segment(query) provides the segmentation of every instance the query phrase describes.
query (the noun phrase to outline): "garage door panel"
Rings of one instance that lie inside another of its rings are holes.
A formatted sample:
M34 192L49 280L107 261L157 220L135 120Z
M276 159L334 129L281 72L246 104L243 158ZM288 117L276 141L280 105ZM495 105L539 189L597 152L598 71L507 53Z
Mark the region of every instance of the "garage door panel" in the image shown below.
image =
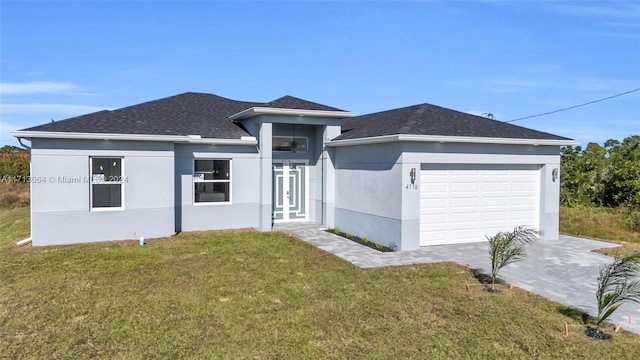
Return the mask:
M479 201L480 199L476 197L461 196L459 197L455 196L453 197L452 197L450 202L452 208L479 207ZM446 203L446 198L445 201Z
M509 190L509 184L506 182L484 182L482 185L482 190L486 192L505 192Z
M515 209L511 211L511 218L515 221L519 221L532 219L535 215L535 211L527 209L528 210L515 210Z
M431 194L435 193L436 194L443 193L447 192L447 184L443 182L443 183L438 182L436 183L430 183L423 189L425 194Z
M479 185L478 183L466 182L456 183L458 182L452 182L451 185L451 192L454 193L477 193L479 189Z
M482 221L498 221L503 222L508 221L509 215L507 211L486 211L482 212Z
M433 243L439 243L441 244L447 240L447 231L443 229L444 230L439 230L421 231L422 236L430 242Z
M420 239L421 245L486 241L485 235L493 235L497 232L510 230L519 225L538 227L539 188L539 166L507 165L436 165L438 170L430 170L428 165L421 166L420 231Z
M439 214L424 214L423 217L428 224L436 225L441 224L445 224L446 226L447 220L447 214L437 213Z
M537 196L533 194L529 195L523 195L519 196L515 195L511 197L511 202L512 206L525 206L529 207L537 200Z
M476 228L472 228L474 229L463 229L457 230L455 229L451 230L451 238L459 241L466 242L470 242L477 241L478 233L478 229Z
M443 170L447 172L448 172L449 176L453 178L464 179L476 178L482 175L482 171L478 170Z
M486 208L491 207L503 207L508 206L509 203L509 199L502 194L500 195L493 195L487 196L485 193L485 195L482 199L482 206Z
M530 182L513 182L511 185L511 191L516 192L529 192L531 191L531 187L535 185Z
M498 233L499 232L503 232L509 230L509 229L505 227L497 226L492 227L488 226L490 227L485 227L481 228L482 240L487 240L487 236L492 236Z
M432 181L436 182L440 181L441 182L445 182L448 180L449 176L448 172L444 170L440 171L432 171L428 174L425 175Z
M478 212L462 212L458 213L452 213L450 218L451 224L466 223L477 223L479 216Z
M445 198L433 198L431 199L427 199L421 200L421 208L424 209L430 209L434 208L435 209L439 209L446 208L447 204L447 199Z

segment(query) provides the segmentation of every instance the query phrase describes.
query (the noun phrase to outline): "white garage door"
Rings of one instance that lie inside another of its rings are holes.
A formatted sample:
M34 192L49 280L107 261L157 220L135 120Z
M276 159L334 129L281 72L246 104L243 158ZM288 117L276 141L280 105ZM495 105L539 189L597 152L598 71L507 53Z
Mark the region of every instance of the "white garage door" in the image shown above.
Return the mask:
M492 235L499 231L511 230L514 226L525 225L538 229L539 223L540 171L538 165L445 165L423 164L420 176L420 246L486 241L485 235Z

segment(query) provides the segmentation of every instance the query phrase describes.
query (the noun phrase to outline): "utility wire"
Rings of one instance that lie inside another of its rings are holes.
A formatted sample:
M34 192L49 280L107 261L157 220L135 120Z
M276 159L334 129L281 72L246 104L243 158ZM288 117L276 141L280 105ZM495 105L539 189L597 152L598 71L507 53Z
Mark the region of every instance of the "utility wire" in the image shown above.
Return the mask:
M632 90L621 93L611 96L592 101L587 102L582 104L572 106L548 112L523 117L510 120L504 123L509 123L526 119L543 116L568 110L588 105L600 102L628 94L635 92L640 91L640 87Z

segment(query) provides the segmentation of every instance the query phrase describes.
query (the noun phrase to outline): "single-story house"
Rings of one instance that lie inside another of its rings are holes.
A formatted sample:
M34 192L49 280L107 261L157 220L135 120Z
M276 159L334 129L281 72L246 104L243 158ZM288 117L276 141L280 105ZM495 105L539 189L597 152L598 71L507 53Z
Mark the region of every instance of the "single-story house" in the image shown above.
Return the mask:
M33 245L65 244L96 241L164 237L176 232L250 227L269 232L276 222L312 221L406 251L429 245L485 241L485 236L520 225L535 227L547 239L558 239L560 146L578 144L571 139L428 104L417 105L360 116L344 110L288 96L267 103L238 101L203 93L186 93L114 110L106 110L12 132L16 138L31 140L31 235Z

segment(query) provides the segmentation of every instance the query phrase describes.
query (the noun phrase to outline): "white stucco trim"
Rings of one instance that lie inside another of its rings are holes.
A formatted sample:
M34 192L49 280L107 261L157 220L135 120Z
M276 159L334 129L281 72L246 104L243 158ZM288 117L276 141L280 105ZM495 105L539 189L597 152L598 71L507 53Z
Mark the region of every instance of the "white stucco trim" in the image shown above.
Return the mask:
M23 138L27 139L36 138L63 139L109 140L136 141L153 141L162 142L185 143L221 145L249 145L253 146L257 145L257 141L255 137L247 136L243 136L239 139L231 139L203 138L199 135L189 135L185 136L177 135L159 135L137 134L92 133L62 132L32 131L15 131L10 134L17 138Z
M571 140L535 139L503 138L473 137L451 136L416 135L395 134L382 136L359 138L353 139L333 140L325 144L330 147L347 146L362 145L405 141L410 142L427 142L450 143L469 143L492 144L532 145L534 146L545 145L563 146L574 145L579 145L580 141Z
M252 107L230 116L229 119L233 121L240 120L260 115L274 115L297 116L307 116L329 118L346 118L355 117L356 113L345 111L310 110L278 108L256 107Z

